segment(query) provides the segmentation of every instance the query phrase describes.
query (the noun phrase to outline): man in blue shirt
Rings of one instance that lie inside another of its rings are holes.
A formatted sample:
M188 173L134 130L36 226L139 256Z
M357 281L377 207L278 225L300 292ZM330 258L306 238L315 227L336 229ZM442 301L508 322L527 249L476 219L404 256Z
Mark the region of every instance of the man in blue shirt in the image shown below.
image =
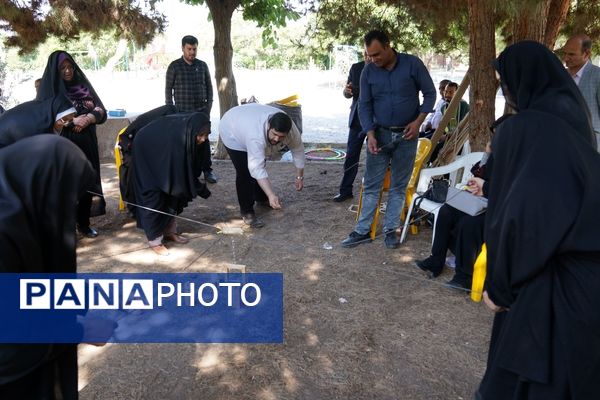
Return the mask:
M414 56L397 52L390 46L389 37L383 32L374 29L364 36L365 51L372 62L363 69L360 81L359 116L362 127L367 132L368 148L364 181L363 204L357 225L352 233L342 243L342 247L351 247L371 241L369 234L387 167L391 167L391 180L384 222L385 242L386 247L393 249L399 246L396 230L400 223L400 214L404 203L406 186L410 178L416 154L419 129L427 114L433 110L436 94L435 86L426 68L420 59ZM423 93L423 103L419 104L419 92Z

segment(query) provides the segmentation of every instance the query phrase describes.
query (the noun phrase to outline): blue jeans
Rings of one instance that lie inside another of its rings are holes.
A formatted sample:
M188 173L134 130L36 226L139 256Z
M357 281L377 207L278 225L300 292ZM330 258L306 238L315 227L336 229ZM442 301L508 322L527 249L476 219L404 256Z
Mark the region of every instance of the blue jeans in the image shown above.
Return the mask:
M400 224L400 216L405 199L406 188L411 176L416 155L418 139L408 140L400 139L394 149L392 142L392 132L379 128L376 132L377 146L380 148L385 146L384 150L375 155L367 151L367 155L362 206L361 212L355 229L357 233L364 235L370 232L370 228L376 209L380 191L382 187L387 167L391 164L391 179L384 221L384 232L396 230Z

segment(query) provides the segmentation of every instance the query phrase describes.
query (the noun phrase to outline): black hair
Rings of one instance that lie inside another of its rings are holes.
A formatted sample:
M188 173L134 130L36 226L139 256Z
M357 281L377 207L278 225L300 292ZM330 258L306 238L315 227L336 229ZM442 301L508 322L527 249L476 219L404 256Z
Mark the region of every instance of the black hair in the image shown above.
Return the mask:
M581 40L582 46L582 51L591 51L592 47L592 40L588 37L586 37Z
M373 41L376 40L378 41L385 47L389 46L390 42L388 35L384 32L380 30L370 30L364 37L364 43L367 47L370 46Z
M183 48L186 44L193 45L191 46L199 44L197 38L191 35L187 35L183 37L181 41Z
M269 127L281 133L288 134L291 129L292 125L292 121L290 117L286 113L282 112L279 112L274 114L270 117L268 121L269 123Z
M450 82L451 84L451 81L447 79L442 79L444 80L440 81L439 85L440 89L441 87L445 88Z
M450 81L446 86L446 88L450 87L454 87L454 88L458 89L459 85L455 82Z

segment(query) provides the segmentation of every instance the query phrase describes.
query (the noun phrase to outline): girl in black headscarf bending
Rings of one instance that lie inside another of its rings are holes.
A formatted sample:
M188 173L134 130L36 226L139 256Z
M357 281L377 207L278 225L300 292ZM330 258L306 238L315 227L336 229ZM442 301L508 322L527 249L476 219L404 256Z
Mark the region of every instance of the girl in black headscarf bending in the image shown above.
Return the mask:
M600 156L595 150L595 143L586 104L573 80L555 55L539 43L526 41L507 47L495 62L506 100L518 112L499 127L493 141L494 160L485 231L488 270L484 298L488 306L496 312L490 345L487 368L476 397L480 399L565 399L584 400L598 398L600 391L600 245L598 230L600 223Z
M136 215L138 226L145 231L150 246L158 255L169 255L168 249L162 244L162 238L179 243L187 243L188 239L177 234L175 217L148 210L156 210L169 214L179 214L196 195L207 198L211 193L197 178L201 169L201 153L198 147L206 141L210 132L210 119L205 113L192 113L190 114L177 114L161 117L146 125L140 129L134 139L132 155L132 161L135 199L137 204Z
M50 55L43 75L38 94L36 99L45 99L62 93L70 100L76 110L76 116L73 121L73 126L69 129L63 129L61 135L74 142L84 153L92 165L97 175L94 186L90 191L97 194L96 205L92 208L94 194L86 193L80 200L77 210L77 222L80 232L87 237L97 237L97 231L90 226L90 217L105 214L105 203L102 193L98 144L96 133L96 125L105 122L107 117L105 107L88 79L69 54L63 51L55 51Z
M133 141L139 130L153 121L163 116L176 113L176 109L174 105L163 105L139 115L118 137L118 141L120 149L122 162L119 171L119 182L121 197L127 204L128 209L131 215L135 217L135 206L130 204L135 202L133 176L131 166L131 157L133 146Z
M0 150L0 273L76 273L76 255L75 208L78 198L94 182L95 172L83 153L71 142L55 135L41 135L23 139ZM77 347L73 344L0 344L0 399L54 399L56 390L60 391L62 400L78 399L77 372Z

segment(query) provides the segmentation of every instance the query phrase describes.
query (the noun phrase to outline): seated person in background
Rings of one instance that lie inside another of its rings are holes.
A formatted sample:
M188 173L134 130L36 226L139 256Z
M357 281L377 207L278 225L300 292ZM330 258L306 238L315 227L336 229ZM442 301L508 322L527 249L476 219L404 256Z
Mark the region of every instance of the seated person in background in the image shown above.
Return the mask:
M430 160L432 162L436 160L438 154L445 142L447 135L451 135L456 129L461 121L466 117L470 109L469 105L466 101L461 99L459 104L454 114L449 121L444 134L436 145L431 155ZM458 84L454 82L451 82L446 85L444 92L444 103L441 109L442 118L445 115L450 103L452 100L458 89Z
M456 257L455 276L447 283L450 288L471 289L473 265L484 241L483 236L485 217L485 213L474 216L469 215L445 203L440 209L437 219L436 229L430 257L416 261L417 266L422 270L427 272L429 276L434 278L440 275L444 268L447 250L451 250ZM488 183L486 179L491 168L492 159L488 158L489 150L481 161L473 167L472 171L474 175L481 172L485 174L469 180L468 189L473 195L486 196L488 189Z
M458 107L455 113L452 117L446 129L446 132L451 134L455 130L458 125L466 116L470 109L469 105L466 101L461 99ZM458 89L458 84L455 82L451 82L447 84L444 93L444 98L445 102L442 107L441 110L442 115L445 115L449 105L452 100Z
M188 243L188 239L177 234L177 227L174 215L180 214L187 205L197 196L208 198L211 192L197 180L197 171L201 168L203 152L200 146L207 140L210 132L210 120L207 114L199 112L163 116L142 127L134 138L131 166L133 175L135 204L141 206L136 209L137 226L144 230L150 247L157 254L163 256L169 255L169 251L162 243L164 239L183 244Z
M434 132L437 128L442 117L442 108L446 103L445 99L444 94L446 87L451 81L447 79L443 79L445 80L440 81L438 89L441 97L437 102L434 107L434 111L428 114L420 128L420 133L419 137L431 138Z
M431 277L437 277L442 273L445 262L447 250L450 249L456 257L456 264L455 275L448 283L449 288L470 289L472 281L473 266L484 242L485 213L475 216L471 216L448 205L444 204L439 211L431 254L428 258L416 261L417 266L424 271ZM487 197L489 190L489 176L491 176L493 159L489 142L485 154L480 162L474 165L471 171L474 176L469 182L468 190L475 195ZM494 122L490 128L492 135L495 130L509 115L505 115Z

